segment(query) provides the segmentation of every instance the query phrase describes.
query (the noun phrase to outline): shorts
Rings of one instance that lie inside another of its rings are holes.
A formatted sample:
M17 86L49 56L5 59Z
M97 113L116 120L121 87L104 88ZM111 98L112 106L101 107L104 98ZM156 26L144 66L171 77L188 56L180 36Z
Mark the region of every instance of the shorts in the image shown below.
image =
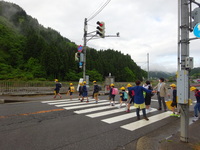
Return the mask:
M139 104L134 103L134 107L142 109L146 108L145 105L145 103Z
M73 95L73 92L70 92L70 95Z
M54 90L56 94L58 94L60 90L58 89L56 89Z
M99 94L100 93L94 93L94 97L97 97Z
M134 105L134 98L133 96L130 100L129 104L133 103Z
M87 97L88 96L88 92L83 92L82 95L83 97Z
M79 96L82 96L82 92L79 92Z

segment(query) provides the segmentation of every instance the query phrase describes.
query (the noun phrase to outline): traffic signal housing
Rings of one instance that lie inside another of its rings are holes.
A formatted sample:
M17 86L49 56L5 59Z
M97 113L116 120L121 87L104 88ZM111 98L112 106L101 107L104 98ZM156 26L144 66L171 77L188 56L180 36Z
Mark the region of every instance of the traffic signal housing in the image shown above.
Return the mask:
M191 17L192 17L194 21L192 23L192 28L194 28L196 24L200 23L200 7L198 7L194 9L191 13Z
M97 25L98 23L96 34L98 34L101 38L105 38L105 23L103 22L97 21Z

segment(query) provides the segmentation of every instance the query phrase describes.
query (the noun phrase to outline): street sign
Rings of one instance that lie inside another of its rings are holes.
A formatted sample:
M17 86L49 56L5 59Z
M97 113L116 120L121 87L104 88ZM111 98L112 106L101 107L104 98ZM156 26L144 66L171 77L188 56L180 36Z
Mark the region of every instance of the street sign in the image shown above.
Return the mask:
M200 38L200 23L197 23L199 24L195 24L197 25L195 26L193 31L194 35L198 38Z
M83 48L82 44L81 46L80 44L78 47L78 52L82 52Z

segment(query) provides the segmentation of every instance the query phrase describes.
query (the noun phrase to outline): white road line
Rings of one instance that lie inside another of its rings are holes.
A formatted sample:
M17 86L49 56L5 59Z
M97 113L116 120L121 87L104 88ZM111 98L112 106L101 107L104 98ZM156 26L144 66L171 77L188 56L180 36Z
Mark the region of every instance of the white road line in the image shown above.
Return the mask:
M101 120L102 121L107 123L110 124L121 121L135 117L136 117L136 112L131 112L133 113L129 113L121 115L114 117L109 118ZM157 109L152 109L152 111L151 112L157 111L155 110ZM141 112L140 113L141 115Z
M108 115L121 112L125 112L125 108L124 110L125 107L121 107L123 108L117 109L119 108L107 111L100 112L87 115L85 115L91 118L94 118ZM113 107L114 106L110 107L113 108ZM132 108L131 110L133 110Z
M97 104L93 101L90 101L86 103L87 102L81 102L68 104L54 105L57 107L66 107L76 105L84 105L91 104L95 103L95 105L99 105L103 103L104 102L108 102L108 100L100 100L102 101Z
M95 104L91 104L87 105L87 104L80 106L64 107L64 109L68 110L75 109L84 108L96 106L97 107L101 105L109 105L109 102L103 102L105 103L100 103L96 104L95 102Z
M112 108L112 106L104 106L100 107L94 108L79 110L77 111L73 111L78 114L88 113L96 111L108 109Z
M64 99L60 100L56 100L46 101L41 101L41 103L46 103L57 102L61 102L69 100L70 99Z
M157 115L155 115L151 117L149 117L149 121L144 120L144 119L128 124L121 126L121 128L126 129L130 131L134 131L135 130L143 127L153 123L159 121L168 117L170 117L171 111L168 111Z

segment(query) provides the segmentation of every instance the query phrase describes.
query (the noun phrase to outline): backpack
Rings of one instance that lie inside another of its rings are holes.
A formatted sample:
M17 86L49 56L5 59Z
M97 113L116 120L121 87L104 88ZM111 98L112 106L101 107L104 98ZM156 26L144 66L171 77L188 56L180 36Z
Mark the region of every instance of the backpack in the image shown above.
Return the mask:
M60 83L58 83L58 88L61 88L62 86L62 84Z
M149 85L149 90L153 90L154 89L150 86ZM151 97L155 95L156 94L151 92Z
M135 95L134 90L131 90L130 93L131 96L134 96Z
M123 99L128 99L128 96L127 92L123 92Z
M118 95L118 89L117 88L113 88L112 91L112 95Z
M70 92L74 92L75 90L75 89L72 85L70 88Z

